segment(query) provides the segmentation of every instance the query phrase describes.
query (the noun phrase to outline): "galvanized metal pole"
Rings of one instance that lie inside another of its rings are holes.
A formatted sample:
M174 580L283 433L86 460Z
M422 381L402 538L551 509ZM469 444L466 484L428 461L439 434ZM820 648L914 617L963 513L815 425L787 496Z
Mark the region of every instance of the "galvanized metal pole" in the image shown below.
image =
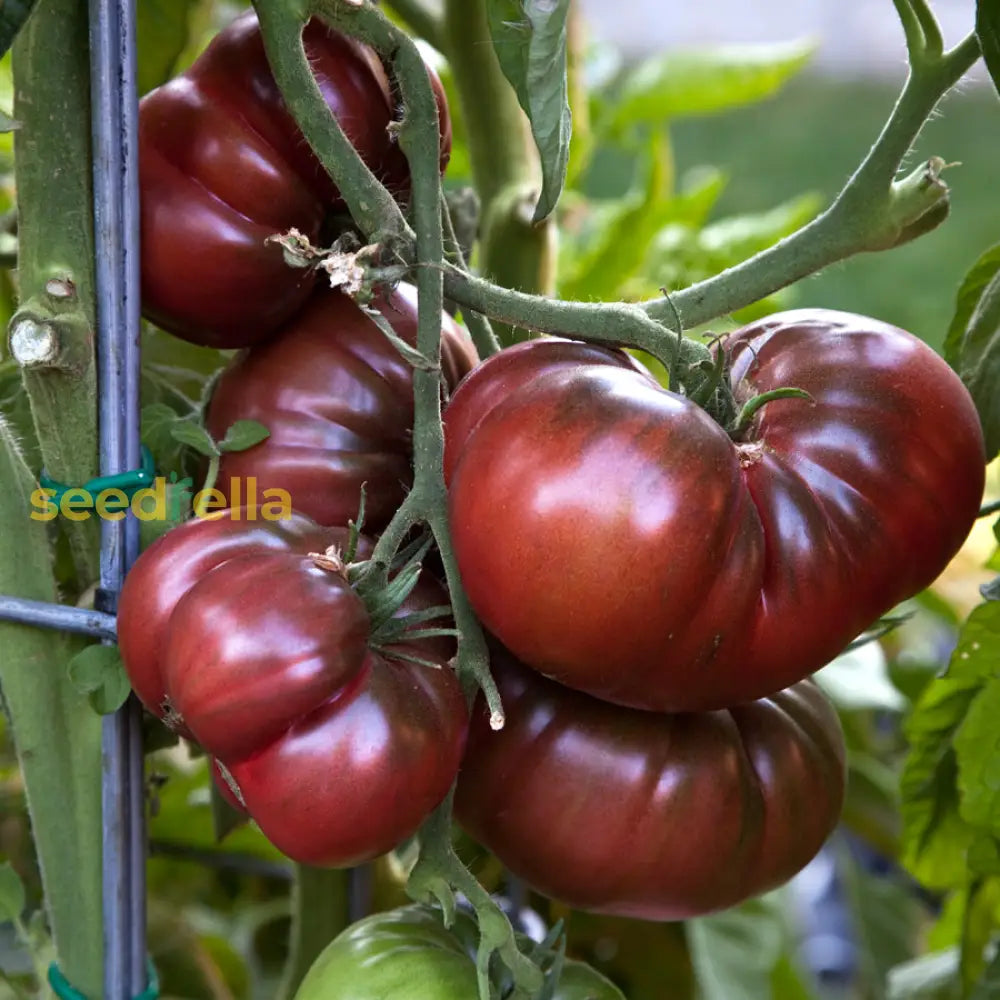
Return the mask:
M139 416L139 343L140 321L138 253L137 108L134 0L90 0L97 309L97 337L99 376L100 475L111 475L137 468L140 463ZM145 846L142 757L139 707L133 698L118 713L106 719L103 737L105 1000L127 1000L142 993L146 985ZM122 520L102 522L100 611L113 613L126 571L138 552L138 525L131 515Z
M115 642L116 632L116 618L112 615L87 609L22 598L0 596L0 620L16 622L96 637Z

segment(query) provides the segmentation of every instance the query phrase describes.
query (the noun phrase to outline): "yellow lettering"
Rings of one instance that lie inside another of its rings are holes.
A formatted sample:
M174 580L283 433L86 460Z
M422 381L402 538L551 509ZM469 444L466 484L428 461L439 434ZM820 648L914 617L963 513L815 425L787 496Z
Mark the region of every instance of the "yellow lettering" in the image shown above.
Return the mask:
M60 502L60 512L66 519L76 522L86 521L91 515L90 510L93 506L93 499L88 491L80 487L73 487L65 491Z
M261 506L261 513L264 520L273 521L290 519L292 512L290 493L284 489L276 488L269 488L264 491L264 502ZM276 508L273 512L270 508Z
M132 498L131 505L132 512L140 521L165 521L167 517L167 507L166 480L162 477L156 477L153 486L136 491ZM147 504L148 499L152 501L152 505Z
M227 505L226 499L221 490L214 488L198 491L194 498L193 508L196 515L200 518L212 516L212 511L224 509Z
M53 502L56 491L52 489L38 488L32 492L30 499L31 507L36 508L30 512L30 518L37 521L51 521L56 517L59 511L58 505Z
M98 517L105 520L118 521L125 517L125 512L129 506L129 501L123 490L116 488L110 488L99 493L96 499L95 508Z

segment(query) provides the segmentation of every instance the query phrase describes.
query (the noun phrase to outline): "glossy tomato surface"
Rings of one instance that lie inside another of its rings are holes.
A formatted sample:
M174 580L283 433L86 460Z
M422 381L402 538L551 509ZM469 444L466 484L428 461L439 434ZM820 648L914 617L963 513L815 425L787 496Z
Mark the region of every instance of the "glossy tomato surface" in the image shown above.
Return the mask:
M727 907L786 882L816 854L838 821L844 795L845 751L837 714L812 681L805 681L768 698L730 709L704 713L662 714L613 705L559 685L497 651L492 660L507 717L505 728L494 733L481 703L474 715L454 805L459 823L537 891L576 908L652 920L682 919Z
M444 928L440 915L429 907L413 905L367 917L343 931L317 958L295 996L295 1000L474 1000L479 994L474 956L478 943L478 931L472 918L459 911L451 929ZM583 963L568 960L560 982L552 996L554 1000L624 1000L622 993L607 979Z
M143 310L148 317L168 331L195 342L221 348L244 346L264 338L301 306L313 286L314 273L285 265L281 248L264 241L293 227L315 243L326 213L343 206L338 193L294 123L270 71L255 15L249 11L220 32L187 72L148 94L140 103L139 128ZM408 166L388 128L396 112L390 84L376 54L367 47L312 20L302 37L318 86L345 133L374 173L392 189L402 192L408 186ZM440 83L430 70L438 94L442 133L442 170L450 156L451 127Z
M253 477L260 497L265 489L280 488L289 492L292 506L324 524L344 524L357 515L362 483L366 490L365 529L375 532L383 527L404 497L412 478L413 370L369 317L352 300L338 292L323 290L272 340L249 350L233 361L217 383L207 413L207 429L220 440L234 421L253 418L270 430L269 438L247 451L227 453L221 461L218 485L229 497L234 478L242 485ZM447 386L452 387L476 364L476 352L466 331L442 313L442 367ZM416 343L417 300L415 287L403 284L374 304L402 339Z
M779 691L824 665L879 616L932 582L961 545L977 514L984 484L984 451L978 418L968 394L956 376L931 349L904 331L865 317L805 309L769 317L727 338L733 391L739 401L780 387L800 387L812 397L771 401L736 442L700 408L663 388L615 354L595 358L596 348L551 341L533 341L490 358L462 383L445 413L451 525L461 574L474 607L484 623L520 659L543 673L590 694L633 707L678 711L721 708Z
M188 522L164 536L142 554L128 578L118 610L120 646L127 673L143 703L170 726L194 739L222 766L228 785L271 842L295 860L312 865L345 866L361 863L387 851L411 834L446 794L457 772L468 723L464 697L448 662L454 651L450 639L430 638L372 649L367 611L344 577L317 554L347 545L346 529L322 529L301 517L264 526L246 509ZM399 613L445 604L444 596L435 583L421 581ZM417 665L399 656L415 656L438 666Z

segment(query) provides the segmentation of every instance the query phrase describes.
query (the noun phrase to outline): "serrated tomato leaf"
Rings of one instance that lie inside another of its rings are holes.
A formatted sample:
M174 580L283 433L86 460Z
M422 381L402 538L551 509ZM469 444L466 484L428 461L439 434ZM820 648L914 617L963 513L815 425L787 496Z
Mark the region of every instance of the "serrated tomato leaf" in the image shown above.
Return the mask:
M568 164L571 133L571 114L569 105L566 58L567 48L567 20L571 0L487 0L486 6L492 40L502 71L517 93L519 102L527 115L540 156L542 171L542 190L534 212L535 223L545 219L554 209L564 186Z
M985 63L996 88L1000 93L1000 0L977 0L976 9L976 31Z

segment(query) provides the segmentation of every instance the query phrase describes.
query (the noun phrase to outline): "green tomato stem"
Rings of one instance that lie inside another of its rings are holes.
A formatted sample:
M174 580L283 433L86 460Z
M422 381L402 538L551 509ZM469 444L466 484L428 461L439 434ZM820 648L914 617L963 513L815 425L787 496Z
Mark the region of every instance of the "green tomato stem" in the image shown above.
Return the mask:
M292 911L292 922L289 957L284 970L279 996L284 1000L291 1000L318 956L324 949L349 923L349 876L346 870L319 869L296 863L291 897Z
M45 467L52 477L67 484L83 484L98 474L92 204L92 187L87 6L74 0L41 0L14 43L12 57L15 86L15 176L18 193L19 290L23 302L12 331ZM101 752L101 719L70 683L64 669L80 640L18 625L0 625L0 679L21 770L42 876L46 911L62 973L87 996L99 997L103 991ZM29 519L29 497L36 484L7 428L0 424L0 523L7 525L0 548L0 593L55 602L60 596L54 580L46 525ZM99 521L94 518L65 524L80 591L99 577Z
M0 622L0 684L26 794L33 838L40 864L47 915L61 970L85 995L99 997L103 991L101 752L101 719L70 683L65 668L69 658L85 644L66 634ZM49 602L58 602L58 589L53 576L46 524L28 518L30 495L36 484L7 425L0 419L0 522L9 526L0 549L0 593Z
M324 4L301 0L254 0L267 55L276 80L300 129L322 164L336 183L354 220L367 233L390 245L405 247L413 241L413 233L395 200L359 156L325 102L311 71L302 41L302 28L312 15L318 13L341 13L341 7L334 2ZM336 26L336 17L328 16L327 20Z
M209 460L204 481L201 492L204 494L215 487L219 473L221 461L221 451L209 456ZM202 510L194 510L195 516L200 516L205 512Z
M531 220L540 189L540 165L530 125L514 90L502 71L491 40L486 0L445 0L444 13L446 51L458 94L459 111L465 126L474 182L481 201L482 222L478 261L480 271L498 285L530 293L550 294L554 291L556 272L556 230L552 218L536 226ZM526 329L504 324L496 332L504 345L525 339Z
M312 0L308 9L334 26L368 42L392 65L407 113L399 129L399 143L410 165L417 267L418 310L417 351L425 357L439 360L443 301L444 236L439 168L438 107L421 55L410 38L370 5L347 7L336 0ZM440 371L414 370L414 482L411 491L376 546L372 561L374 573L384 572L409 529L418 522L429 524L444 563L458 634L457 670L465 683L472 679L484 692L496 723L502 719L498 692L490 674L482 630L470 607L460 580L450 538L443 470L444 438L441 417ZM511 968L517 986L527 998L542 985L540 970L519 953L509 921L453 853L436 876L453 900L453 888L479 899L486 917L482 918L484 969L493 951L500 950ZM426 840L438 844L451 834L451 795L430 820L438 825L438 836ZM489 978L480 974L480 1000L490 1000ZM432 863L422 851L423 867Z
M93 345L94 293L89 81L86 10L72 0L48 0L41 2L13 45L12 59L15 82L14 116L21 124L15 135L15 176L18 195L18 275L21 306L11 322L12 349L20 364L46 470L53 480L79 486L97 475L96 374ZM99 523L93 518L65 525L81 590L99 577ZM53 164L60 164L58 183L53 182ZM52 52L66 53L66 58L53 61Z
M942 218L943 187L892 181L901 161L935 105L980 56L978 42L973 34L949 52L935 59L925 45L911 62L910 76L880 137L840 194L823 214L784 240L731 269L665 297L637 305L556 301L510 289L467 273L452 264L445 264L445 292L452 301L513 327L575 337L593 342L641 347L670 367L675 348L670 328L676 310L686 327L695 327L750 304L830 264L857 253L894 246ZM398 206L364 166L319 98L300 44L288 45L309 13L322 11L330 22L389 55L407 36L368 4L314 3L298 0L297 13L279 0L255 0L269 52L275 50L275 71L290 106L311 144L327 148L322 160L347 199L355 219L370 240L387 233L401 239L410 238ZM497 192L511 166L508 162L486 181L487 190ZM683 348L702 361L707 354L700 345ZM468 10L455 14L470 31ZM495 136L504 133L492 123Z
M440 52L445 52L444 26L443 18L422 0L391 0L385 5L418 37L423 39Z
M446 924L450 924L455 908L455 892L462 892L476 911L481 937L476 963L481 1000L490 1000L489 966L491 955L498 953L513 975L516 987L511 997L527 1000L538 995L545 981L541 970L519 950L511 926L492 898L472 875L458 857L452 845L452 821L454 790L428 819L419 832L420 853L407 885L407 892L418 902L437 902L442 907Z
M481 313L468 309L463 312L463 317L481 359L488 357L500 350L500 344L487 317ZM442 200L442 220L447 252L456 266L462 271L468 273L468 268L461 245L456 235L451 213L447 200Z

